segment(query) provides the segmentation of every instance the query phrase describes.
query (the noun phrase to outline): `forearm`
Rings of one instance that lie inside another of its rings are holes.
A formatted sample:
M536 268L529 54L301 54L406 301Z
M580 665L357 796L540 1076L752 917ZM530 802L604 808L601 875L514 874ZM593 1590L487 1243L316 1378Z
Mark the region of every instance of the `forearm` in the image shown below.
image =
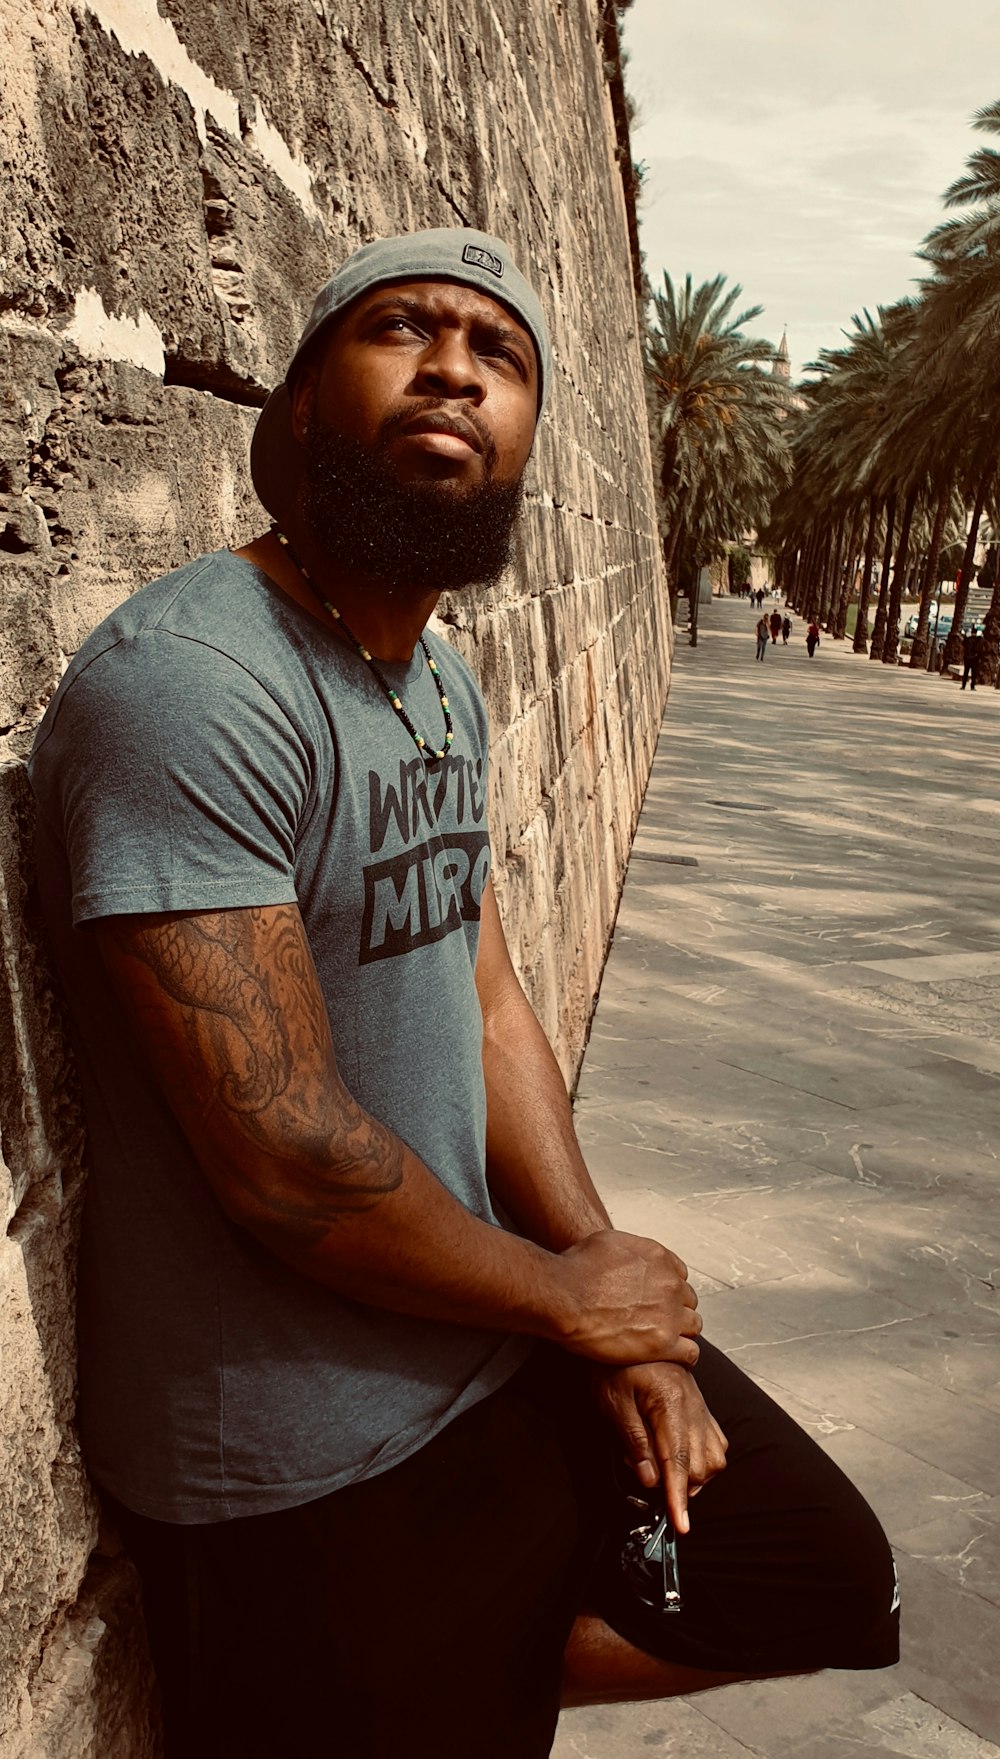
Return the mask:
M464 1208L404 1144L367 1114L340 1088L342 1111L329 1154L282 1155L251 1167L247 1193L231 1202L230 1213L294 1269L355 1300L400 1313L493 1330L534 1335L601 1362L631 1363L670 1358L690 1363L696 1360L700 1322L684 1266L657 1243L589 1225L576 1206L576 1227L586 1225L586 1235L559 1254L481 1220Z
M254 1152L244 1144L216 1150L212 1167L202 1149L203 1164L217 1190L225 1189L227 1211L268 1249L300 1273L349 1298L392 1311L446 1322L559 1339L567 1314L554 1255L473 1215L402 1141L366 1113L342 1089L336 1117L319 1144L288 1144Z
M565 1083L550 1046L527 1001L519 991L485 1023L484 1064L487 1094L487 1167L491 1192L527 1237L555 1253L612 1224L586 1167L577 1139Z

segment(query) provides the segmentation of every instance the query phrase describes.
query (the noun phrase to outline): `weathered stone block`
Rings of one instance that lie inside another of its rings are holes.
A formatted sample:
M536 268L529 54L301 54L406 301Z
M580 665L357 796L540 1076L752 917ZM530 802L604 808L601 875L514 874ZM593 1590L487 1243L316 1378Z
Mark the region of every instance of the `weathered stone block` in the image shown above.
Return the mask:
M243 542L264 522L248 479L247 452L255 415L238 405L179 387L165 387L152 373L123 362L89 360L74 349L40 356L34 336L0 333L21 397L6 426L15 439L15 456L24 461L22 491L3 497L6 520L38 515L32 548L5 560L7 621L0 625L0 726L30 713L32 723L58 679L64 655L74 652L95 624L138 585L222 541Z
M86 1493L81 1464L58 1423L20 1238L9 1238L0 1245L0 1347L5 1371L0 1379L0 1424L5 1444L0 1459L0 1527L4 1542L4 1618L0 1626L0 1742L30 1726L29 1686L55 1611L75 1598L96 1531L92 1501ZM50 1308L58 1290L48 1286L35 1292ZM62 1340L67 1360L72 1361L72 1335Z
M66 1192L76 1178L83 1135L62 1009L52 983L33 899L33 816L26 778L20 764L0 764L0 1138L7 1183L0 1180L0 1211L6 1225L31 1191L35 1205L57 1214Z

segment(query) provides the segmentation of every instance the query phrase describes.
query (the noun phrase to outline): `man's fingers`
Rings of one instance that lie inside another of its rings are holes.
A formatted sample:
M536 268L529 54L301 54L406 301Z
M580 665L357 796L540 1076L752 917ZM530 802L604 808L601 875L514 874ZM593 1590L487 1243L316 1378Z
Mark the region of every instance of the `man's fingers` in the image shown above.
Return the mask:
M626 1447L628 1460L643 1487L651 1490L659 1480L659 1472L650 1437L641 1416L634 1406L624 1410L620 1405L615 1408L615 1420Z
M718 1473L725 1469L727 1444L721 1430L706 1409L703 1413L704 1423L692 1426L689 1432L690 1460L689 1474L691 1487L688 1494L693 1494Z
M689 1532L688 1493L692 1462L692 1437L683 1397L676 1397L667 1401L646 1416L652 1430L656 1453L660 1466L668 1511L678 1533Z
M696 1488L700 1488L712 1474L708 1463L704 1434L699 1427L692 1426L688 1433L689 1458L688 1467L689 1495Z
M673 1361L621 1371L623 1385L612 1379L605 1382L606 1407L627 1447L629 1461L644 1488L649 1489L662 1480L667 1509L678 1534L690 1532L689 1498L726 1466L727 1442L723 1431L708 1410L694 1380ZM677 1355L685 1348L697 1359L698 1349L693 1339L681 1340Z
M688 1461L686 1449L680 1447L673 1453L662 1458L663 1479L667 1508L677 1533L688 1533L690 1525L688 1514Z
M720 1470L724 1468L729 1446L728 1439L715 1419L710 1417L711 1429L711 1446L717 1462L713 1469Z

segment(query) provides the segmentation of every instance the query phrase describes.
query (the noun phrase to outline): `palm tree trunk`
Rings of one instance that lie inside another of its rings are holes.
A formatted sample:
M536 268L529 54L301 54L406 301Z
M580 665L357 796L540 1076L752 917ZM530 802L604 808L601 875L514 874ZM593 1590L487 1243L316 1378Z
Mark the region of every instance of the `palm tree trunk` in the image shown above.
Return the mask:
M927 669L929 610L930 601L937 581L937 574L946 518L951 505L952 483L950 478L939 499L924 572L918 616L918 622L910 658L910 667Z
M913 487L907 496L904 506L899 543L887 610L885 636L882 658L884 664L895 664L898 656L900 614L903 588L908 572L910 534L919 490Z
M827 573L834 534L832 526L825 526L820 537L813 577L809 587L806 603L803 609L803 615L806 619L819 621Z
M676 620L676 607L678 595L678 584L675 577L675 564L684 530L684 512L687 487L683 486L679 492L669 533L664 544L664 568L670 603L672 620Z
M792 545L782 553L778 577L786 604L794 603L797 582L802 553L800 546Z
M807 532L796 583L796 588L793 606L798 615L804 615L810 589L810 583L814 576L819 539L818 528L813 524Z
M833 528L833 539L825 570L818 619L821 627L828 627L832 603L834 599L840 559L844 542L843 517L835 521Z
M888 497L885 511L886 529L879 594L869 655L871 661L881 660L883 651L887 616L890 566L893 549L897 495L893 490Z
M867 621L878 519L879 503L874 492L869 499L869 513L864 562L853 645L853 652L866 654L868 641Z
M983 630L983 641L977 673L977 684L996 685L1000 666L1000 574L994 584L991 602Z
M995 462L991 464L980 480L962 562L951 627L943 651L941 665L942 675L946 675L948 667L958 661L961 639L961 633L970 588L972 583L975 553L979 530L989 485L996 468Z
M793 539L785 555L781 578L781 584L786 606L794 603L802 559L802 546L799 539Z
M698 645L698 627L701 591L701 566L695 569L694 583L690 597L690 617L689 644L692 648Z
M683 522L682 515L678 511L671 525L670 532L664 547L664 567L669 582L672 577L672 569L677 549Z
M822 571L822 589L819 601L819 616L815 619L821 628L830 628L830 608L837 592L838 568L840 568L840 557L844 551L844 517L840 517L830 528L830 551L826 552L826 565Z
M853 591L854 579L856 571L856 554L863 514L863 504L858 503L855 509L847 546L844 575L833 621L833 634L835 639L840 640L845 639L847 614Z

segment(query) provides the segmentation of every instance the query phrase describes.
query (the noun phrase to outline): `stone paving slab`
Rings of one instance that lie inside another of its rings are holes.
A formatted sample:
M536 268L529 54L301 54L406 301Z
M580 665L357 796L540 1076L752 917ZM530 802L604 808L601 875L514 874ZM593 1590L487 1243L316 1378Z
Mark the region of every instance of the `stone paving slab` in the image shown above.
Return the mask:
M996 1499L953 1473L917 1459L899 1444L887 1441L824 1409L813 1416L810 1402L793 1400L785 1390L766 1378L755 1376L772 1396L779 1400L801 1424L822 1439L824 1447L877 1509L890 1539L933 1523L943 1510L983 1509L995 1523L1000 1517ZM812 1399L822 1396L822 1388Z
M706 612L698 650L681 649L578 1092L577 1123L595 1177L620 1225L664 1239L690 1261L709 1333L833 1455L873 1503L895 1545L903 1586L903 1661L898 1669L744 1685L674 1702L572 1711L561 1719L555 1759L618 1759L647 1751L764 1759L1000 1759L1000 893L996 879L1000 843L1000 692L959 693L936 678L873 664L826 640L811 664L797 635L756 666L747 608L718 600Z
M817 1678L776 1680L733 1687L723 1692L705 1693L692 1700L706 1719L715 1723L720 1732L737 1737L755 1755L767 1754L775 1759L797 1759L809 1740L826 1735L831 1729L857 1731L863 1729L866 1716L888 1705L904 1692L895 1673L849 1673L833 1671ZM861 1738L872 1739L870 1728Z
M948 1581L931 1564L913 1560L896 1545L902 1596L907 1607L902 1660L898 1675L914 1693L972 1731L993 1742L1000 1742L1000 1697L997 1690L997 1656L1000 1652L1000 1610L971 1590Z
M563 1714L554 1753L560 1759L635 1759L647 1753L673 1755L678 1759L744 1759L755 1751L705 1717L691 1702L680 1701L670 1704L639 1704L570 1711Z

